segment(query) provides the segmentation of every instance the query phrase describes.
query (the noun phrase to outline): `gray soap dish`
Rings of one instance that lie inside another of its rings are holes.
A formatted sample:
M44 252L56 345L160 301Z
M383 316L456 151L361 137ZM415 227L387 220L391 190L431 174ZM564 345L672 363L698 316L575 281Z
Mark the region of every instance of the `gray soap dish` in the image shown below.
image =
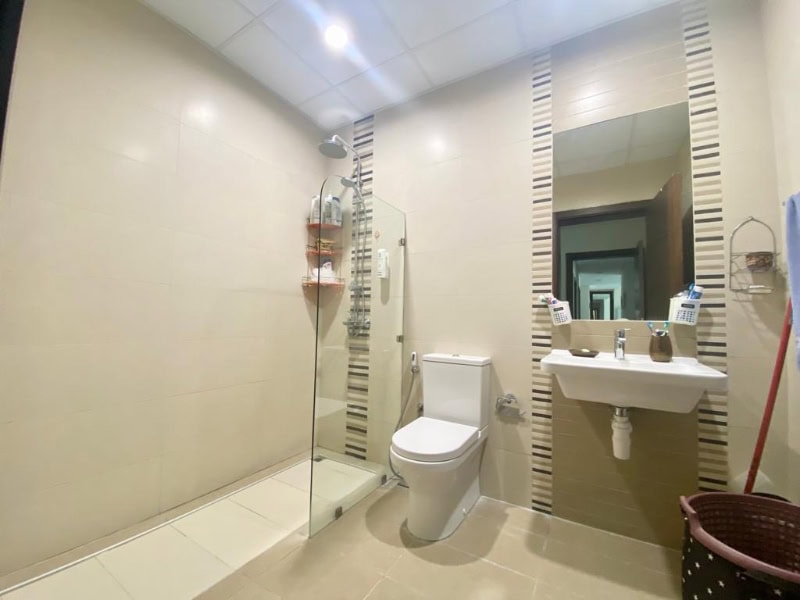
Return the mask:
M583 348L581 349L569 349L569 352L574 356L581 357L592 358L596 357L599 353L598 351Z

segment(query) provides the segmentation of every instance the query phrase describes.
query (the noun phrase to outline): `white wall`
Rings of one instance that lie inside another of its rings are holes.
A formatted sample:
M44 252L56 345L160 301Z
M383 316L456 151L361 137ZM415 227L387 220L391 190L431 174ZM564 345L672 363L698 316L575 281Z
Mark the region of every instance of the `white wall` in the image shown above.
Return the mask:
M523 58L491 71L438 90L402 106L375 115L374 193L406 212L408 237L405 291L405 351L479 354L493 357L492 399L501 392L512 392L524 399L530 389L530 187L531 125L530 58ZM530 424L526 419L517 423L500 421L493 415L483 464L482 493L524 506L530 505ZM412 404L419 399L422 386L417 385Z
M315 147L321 133L283 103L184 34L133 0L29 0L25 5L6 132L0 189L0 267L3 299L0 310L0 574L87 542L212 490L309 447L314 337L314 311L304 300L299 283L304 272L305 219L311 197L322 179L325 163Z
M677 5L669 5L568 41L553 48L553 131L558 132L687 101L686 84L686 66L681 32L680 11Z
M709 0L719 118L726 240L738 222L752 215L768 223L778 236L779 248L783 242L775 171L776 159L770 110L770 98L761 25L759 3L753 0ZM772 372L785 305L784 295L780 293L763 296L738 295L728 291L726 311L729 379L728 409L729 413L728 448L729 477L732 482L747 470L752 454ZM774 420L761 469L773 483L778 494L787 494L788 468L786 449L788 442L788 411L786 389L784 385L779 395ZM752 227L738 238L743 249L770 246L769 234Z
M774 138L777 179L776 205L781 215L783 211L781 204L787 197L800 191L800 146L797 142L797 136L800 132L800 82L797 77L800 67L800 40L795 29L800 20L800 3L793 0L766 0L760 3L765 57L771 105L772 127ZM795 344L792 340L786 362L788 410L789 495L796 502L800 500L800 419L800 376L796 367ZM797 335L797 324L793 332Z

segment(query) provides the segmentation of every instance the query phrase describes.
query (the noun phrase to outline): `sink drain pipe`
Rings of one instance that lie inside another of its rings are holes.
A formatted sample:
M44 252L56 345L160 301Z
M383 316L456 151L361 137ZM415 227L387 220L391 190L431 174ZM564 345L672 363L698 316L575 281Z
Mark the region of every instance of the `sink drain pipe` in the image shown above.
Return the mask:
M630 460L630 450L632 426L630 422L629 413L629 408L625 407L613 407L614 412L611 423L612 429L612 441L614 457L621 460Z

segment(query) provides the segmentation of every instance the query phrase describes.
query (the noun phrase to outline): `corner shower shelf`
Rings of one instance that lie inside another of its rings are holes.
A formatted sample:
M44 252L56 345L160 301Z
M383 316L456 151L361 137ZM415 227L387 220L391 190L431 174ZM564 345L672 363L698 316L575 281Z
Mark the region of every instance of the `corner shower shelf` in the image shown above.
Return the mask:
M342 229L342 225L339 225L327 223L315 223L307 222L306 226L308 230L312 232L325 231L337 231Z
M345 280L342 278L334 278L336 279L328 278L319 280L313 277L302 277L302 286L305 288L319 287L326 288L345 288Z
M308 247L306 250L306 256L311 257L331 257L340 256L342 253L342 249L338 248L335 248L331 250L318 250L313 247Z

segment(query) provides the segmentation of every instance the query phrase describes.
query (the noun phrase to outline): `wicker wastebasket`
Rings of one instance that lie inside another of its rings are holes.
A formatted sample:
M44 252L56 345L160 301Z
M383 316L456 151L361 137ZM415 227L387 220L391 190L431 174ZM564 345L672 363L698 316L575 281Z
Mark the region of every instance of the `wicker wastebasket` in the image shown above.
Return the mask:
M703 600L714 598L729 600L800 600L800 506L774 499L750 495L726 493L703 493L688 497L680 497L681 508L686 520L682 565L683 600Z

